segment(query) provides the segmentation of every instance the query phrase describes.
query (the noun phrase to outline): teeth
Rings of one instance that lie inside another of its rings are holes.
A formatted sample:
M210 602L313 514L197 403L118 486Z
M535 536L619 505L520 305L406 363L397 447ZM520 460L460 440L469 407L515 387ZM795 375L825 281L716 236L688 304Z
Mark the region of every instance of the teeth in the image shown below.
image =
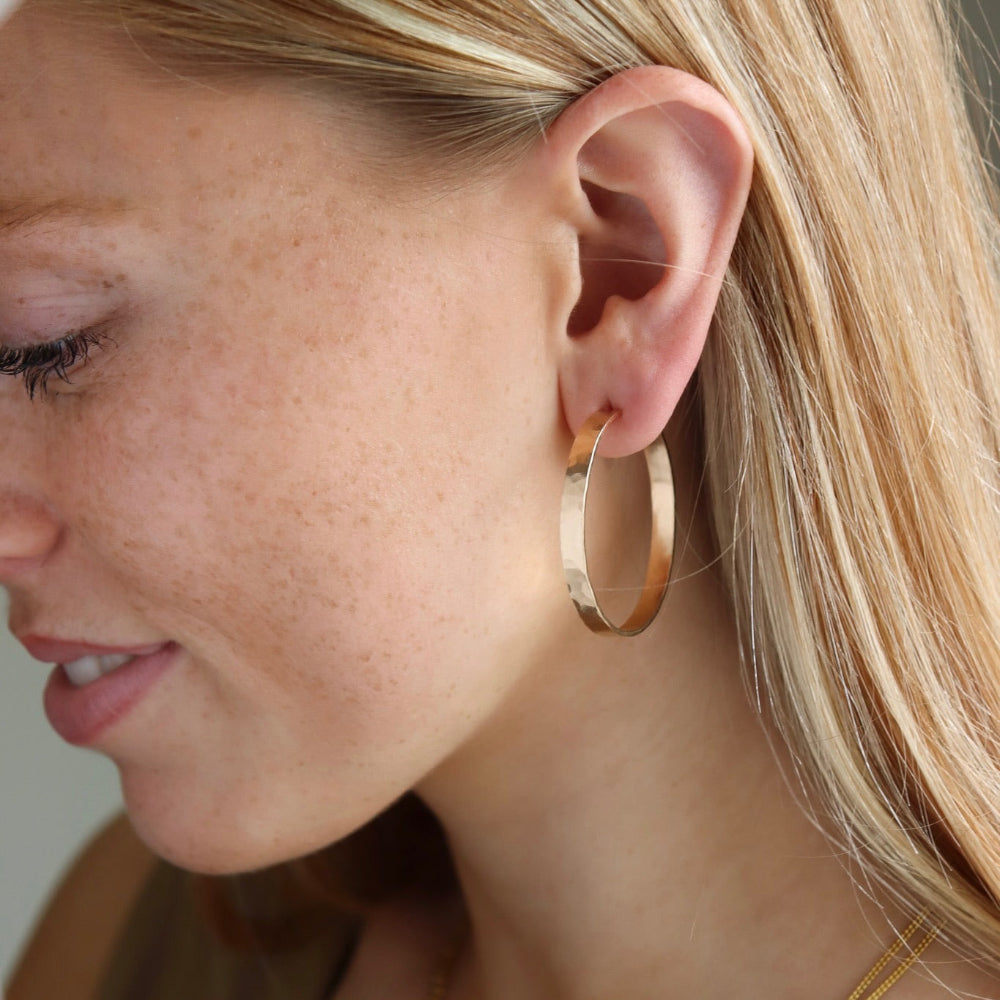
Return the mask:
M115 654L98 657L99 662L102 675L107 674L136 658L133 654Z
M64 664L63 668L72 684L78 687L82 687L96 680L101 676L100 659L96 656L89 656L70 663Z
M129 654L113 654L100 656L89 656L62 665L67 676L73 685L79 687L85 686L131 661L136 657Z

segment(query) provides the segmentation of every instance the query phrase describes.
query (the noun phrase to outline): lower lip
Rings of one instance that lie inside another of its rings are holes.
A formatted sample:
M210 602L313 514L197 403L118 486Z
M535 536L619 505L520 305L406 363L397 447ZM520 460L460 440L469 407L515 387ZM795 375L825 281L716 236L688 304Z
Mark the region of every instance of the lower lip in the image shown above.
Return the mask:
M110 727L124 718L149 692L160 678L176 661L180 648L176 643L169 643L157 651L140 657L89 684L79 687L72 684L62 666L57 666L50 676L44 695L45 712L52 727L68 743L79 746L90 746Z

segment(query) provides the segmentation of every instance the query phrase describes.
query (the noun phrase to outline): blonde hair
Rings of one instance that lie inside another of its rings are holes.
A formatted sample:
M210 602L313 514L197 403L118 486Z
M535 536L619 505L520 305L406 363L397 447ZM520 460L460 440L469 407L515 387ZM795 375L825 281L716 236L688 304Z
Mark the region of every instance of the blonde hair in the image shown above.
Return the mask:
M409 149L463 169L517 155L576 97L622 68L651 63L676 66L709 81L733 103L753 138L758 163L751 198L695 388L702 422L708 502L746 653L751 695L780 725L816 815L876 880L944 920L954 943L1000 967L1000 585L1000 424L996 234L987 178L966 118L953 38L942 6L934 0L461 0L445 4L416 0L83 0L83 5L117 13L135 37L200 67L239 67L356 93L404 129Z

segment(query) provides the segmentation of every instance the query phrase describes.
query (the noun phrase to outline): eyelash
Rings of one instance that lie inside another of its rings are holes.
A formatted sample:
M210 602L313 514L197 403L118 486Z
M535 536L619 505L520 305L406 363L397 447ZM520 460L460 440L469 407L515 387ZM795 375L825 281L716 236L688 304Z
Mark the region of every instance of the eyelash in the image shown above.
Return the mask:
M19 376L23 378L29 398L33 400L37 392L44 396L48 389L48 381L53 376L69 384L71 371L86 362L92 349L101 348L109 337L100 328L94 327L66 335L54 341L22 348L0 347L0 375Z

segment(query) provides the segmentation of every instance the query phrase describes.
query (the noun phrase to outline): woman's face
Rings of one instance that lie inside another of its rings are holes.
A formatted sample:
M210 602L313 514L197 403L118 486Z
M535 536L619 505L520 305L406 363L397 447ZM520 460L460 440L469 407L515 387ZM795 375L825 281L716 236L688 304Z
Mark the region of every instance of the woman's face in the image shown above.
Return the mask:
M372 137L353 119L269 85L204 84L172 74L116 36L70 24L30 2L0 29L0 341L17 349L95 327L97 343L65 383L53 374L32 401L18 379L0 383L0 573L10 596L15 632L120 648L175 643L165 669L147 678L126 665L106 679L105 719L99 687L52 696L74 738L109 754L120 768L128 806L140 831L166 856L201 870L241 869L308 851L352 830L451 755L501 702L533 655L542 622L569 609L558 568L559 426L551 303L541 289L554 246L517 171L447 191L415 184L404 169L375 162Z

